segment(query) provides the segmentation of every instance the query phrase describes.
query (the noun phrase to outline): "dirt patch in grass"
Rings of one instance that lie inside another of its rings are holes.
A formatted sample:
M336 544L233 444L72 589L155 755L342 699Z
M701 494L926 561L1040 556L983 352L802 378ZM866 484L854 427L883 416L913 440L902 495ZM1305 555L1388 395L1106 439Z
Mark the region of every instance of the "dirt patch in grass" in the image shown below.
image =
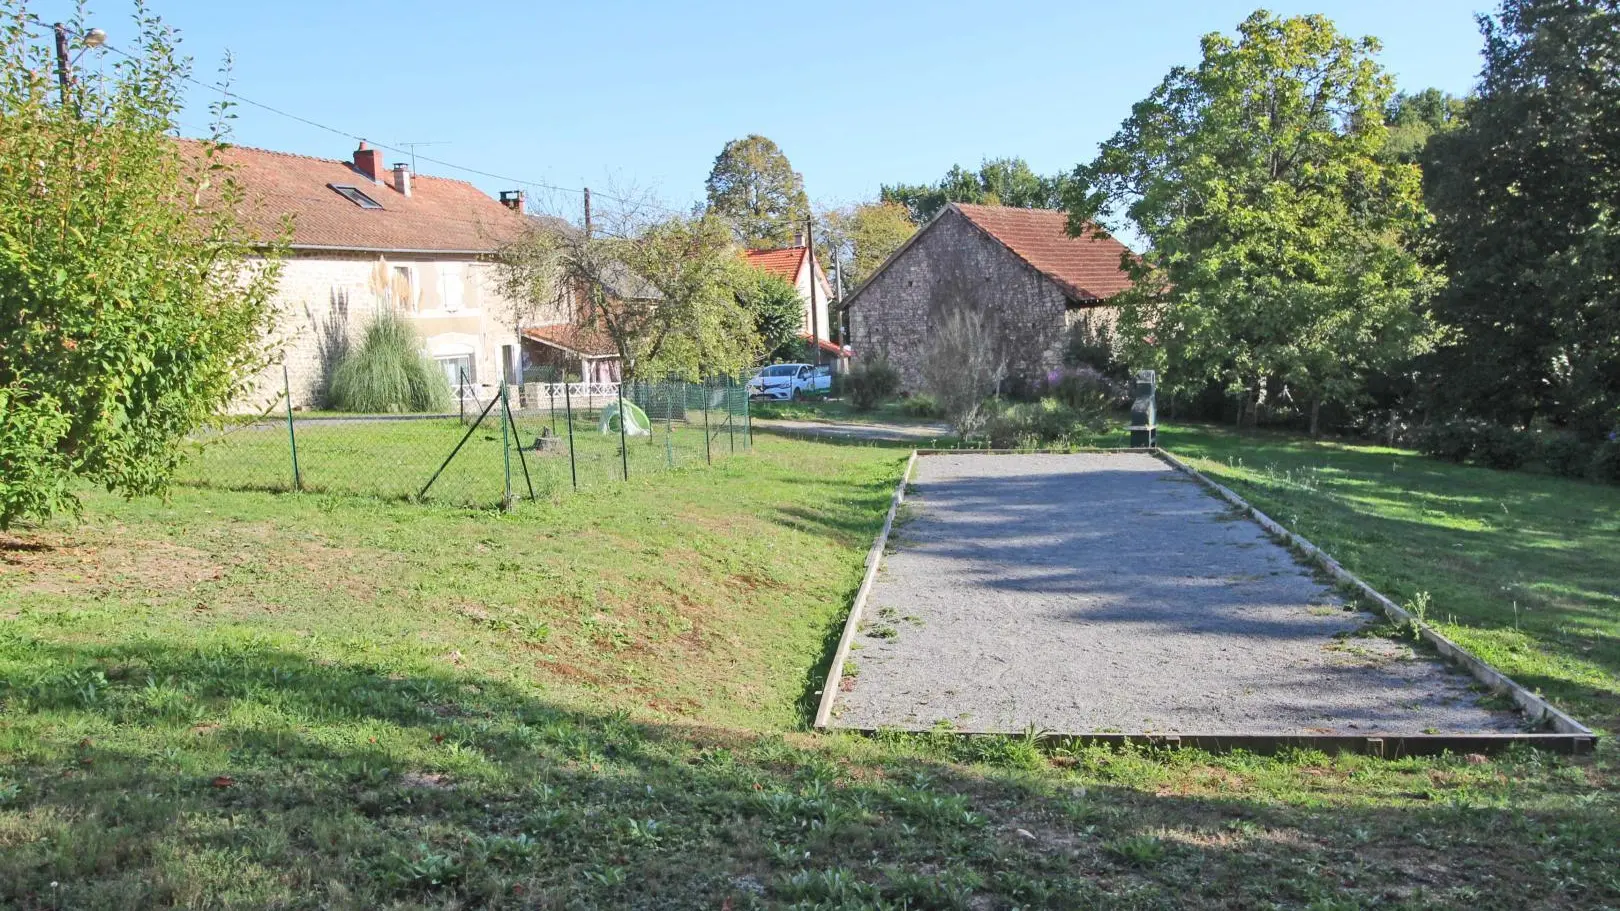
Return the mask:
M0 585L17 585L20 592L83 597L101 597L120 592L134 591L159 594L193 589L200 583L221 578L226 567L202 551L160 539L155 540L132 537L124 527L106 529L86 527L73 534L48 532L25 538L0 536Z

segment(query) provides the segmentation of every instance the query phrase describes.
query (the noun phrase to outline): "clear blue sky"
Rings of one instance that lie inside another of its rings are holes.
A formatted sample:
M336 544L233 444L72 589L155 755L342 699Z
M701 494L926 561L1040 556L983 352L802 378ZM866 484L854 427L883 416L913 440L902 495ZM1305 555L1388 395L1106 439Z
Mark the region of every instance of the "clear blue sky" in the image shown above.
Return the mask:
M1230 30L1258 5L1256 0L1055 0L1051 2L685 3L356 0L253 2L223 0L150 0L155 11L180 30L201 78L209 79L226 49L235 55L235 89L253 99L379 142L439 141L419 153L503 175L575 187L640 186L682 207L699 198L713 158L727 140L756 131L778 141L803 176L813 201L835 203L872 197L881 183L933 181L953 163L976 164L984 157L1021 155L1043 174L1085 161L1173 65L1196 63L1201 34ZM1473 16L1495 0L1318 0L1269 4L1280 13L1324 12L1352 35L1376 35L1385 45L1381 58L1403 87L1467 91L1478 71L1480 40ZM234 137L239 143L338 159L352 151L353 142L251 107L241 107ZM117 0L99 0L97 21L114 45L128 35L127 8ZM467 177L491 194L509 185L421 162L421 172ZM194 88L188 126L204 125L202 90ZM34 11L48 20L67 4L35 0ZM575 207L571 197L549 194L552 208Z

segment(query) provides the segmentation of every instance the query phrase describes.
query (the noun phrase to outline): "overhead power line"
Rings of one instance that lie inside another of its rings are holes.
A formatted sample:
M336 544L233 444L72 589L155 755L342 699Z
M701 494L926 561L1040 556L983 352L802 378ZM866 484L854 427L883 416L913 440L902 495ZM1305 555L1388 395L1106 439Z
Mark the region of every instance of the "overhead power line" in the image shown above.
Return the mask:
M637 205L674 215L682 214L668 207L581 188L562 186L541 181L524 179L496 173L417 153L410 150L363 137L356 133L325 124L242 95L223 83L210 83L186 74L186 80L202 88L219 92L233 100L332 134L358 142L367 142L373 146L461 172L530 188L584 195L588 192L595 198L604 198L627 205ZM110 43L103 43L103 47L131 60L138 60L135 56Z

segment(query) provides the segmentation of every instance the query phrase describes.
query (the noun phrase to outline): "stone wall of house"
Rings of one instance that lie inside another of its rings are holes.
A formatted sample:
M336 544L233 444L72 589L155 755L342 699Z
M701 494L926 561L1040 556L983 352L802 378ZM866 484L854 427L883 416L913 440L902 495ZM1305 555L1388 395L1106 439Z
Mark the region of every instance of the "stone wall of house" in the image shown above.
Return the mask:
M932 312L945 285L959 276L983 285L974 296L980 306L993 308L1013 343L1013 374L1032 380L1062 364L1062 352L1070 316L1066 296L1060 288L954 211L946 211L886 269L868 282L850 303L851 343L857 360L877 355L886 356L899 372L906 391L920 391L922 384L921 366L931 336Z
M474 383L490 389L499 384L504 363L502 347L510 345L510 356L520 371L522 349L514 327L514 308L496 291L494 265L462 255L387 256L323 251L295 253L284 263L276 295L277 321L266 342L270 363L252 382L232 410L255 413L278 400L283 388L282 363L287 367L294 409L321 408L330 374L347 347L358 343L372 317L390 309L407 317L421 333L424 354L436 359L471 358ZM524 324L551 321L552 314L523 314Z

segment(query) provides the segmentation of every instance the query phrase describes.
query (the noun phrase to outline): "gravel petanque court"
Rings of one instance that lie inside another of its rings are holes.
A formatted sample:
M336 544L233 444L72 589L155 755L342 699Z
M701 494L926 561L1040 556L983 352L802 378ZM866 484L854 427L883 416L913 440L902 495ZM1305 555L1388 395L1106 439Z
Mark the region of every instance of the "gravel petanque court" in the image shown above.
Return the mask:
M1465 734L1518 732L1523 721L1517 713L1483 708L1468 676L1411 648L1411 642L1362 634L1375 617L1353 609L1251 521L1205 491L1197 482L1148 454L929 455L918 459L908 499L866 607L834 709L835 727L927 729L943 723L962 731L1018 732L1030 727L1064 733L1291 734Z

